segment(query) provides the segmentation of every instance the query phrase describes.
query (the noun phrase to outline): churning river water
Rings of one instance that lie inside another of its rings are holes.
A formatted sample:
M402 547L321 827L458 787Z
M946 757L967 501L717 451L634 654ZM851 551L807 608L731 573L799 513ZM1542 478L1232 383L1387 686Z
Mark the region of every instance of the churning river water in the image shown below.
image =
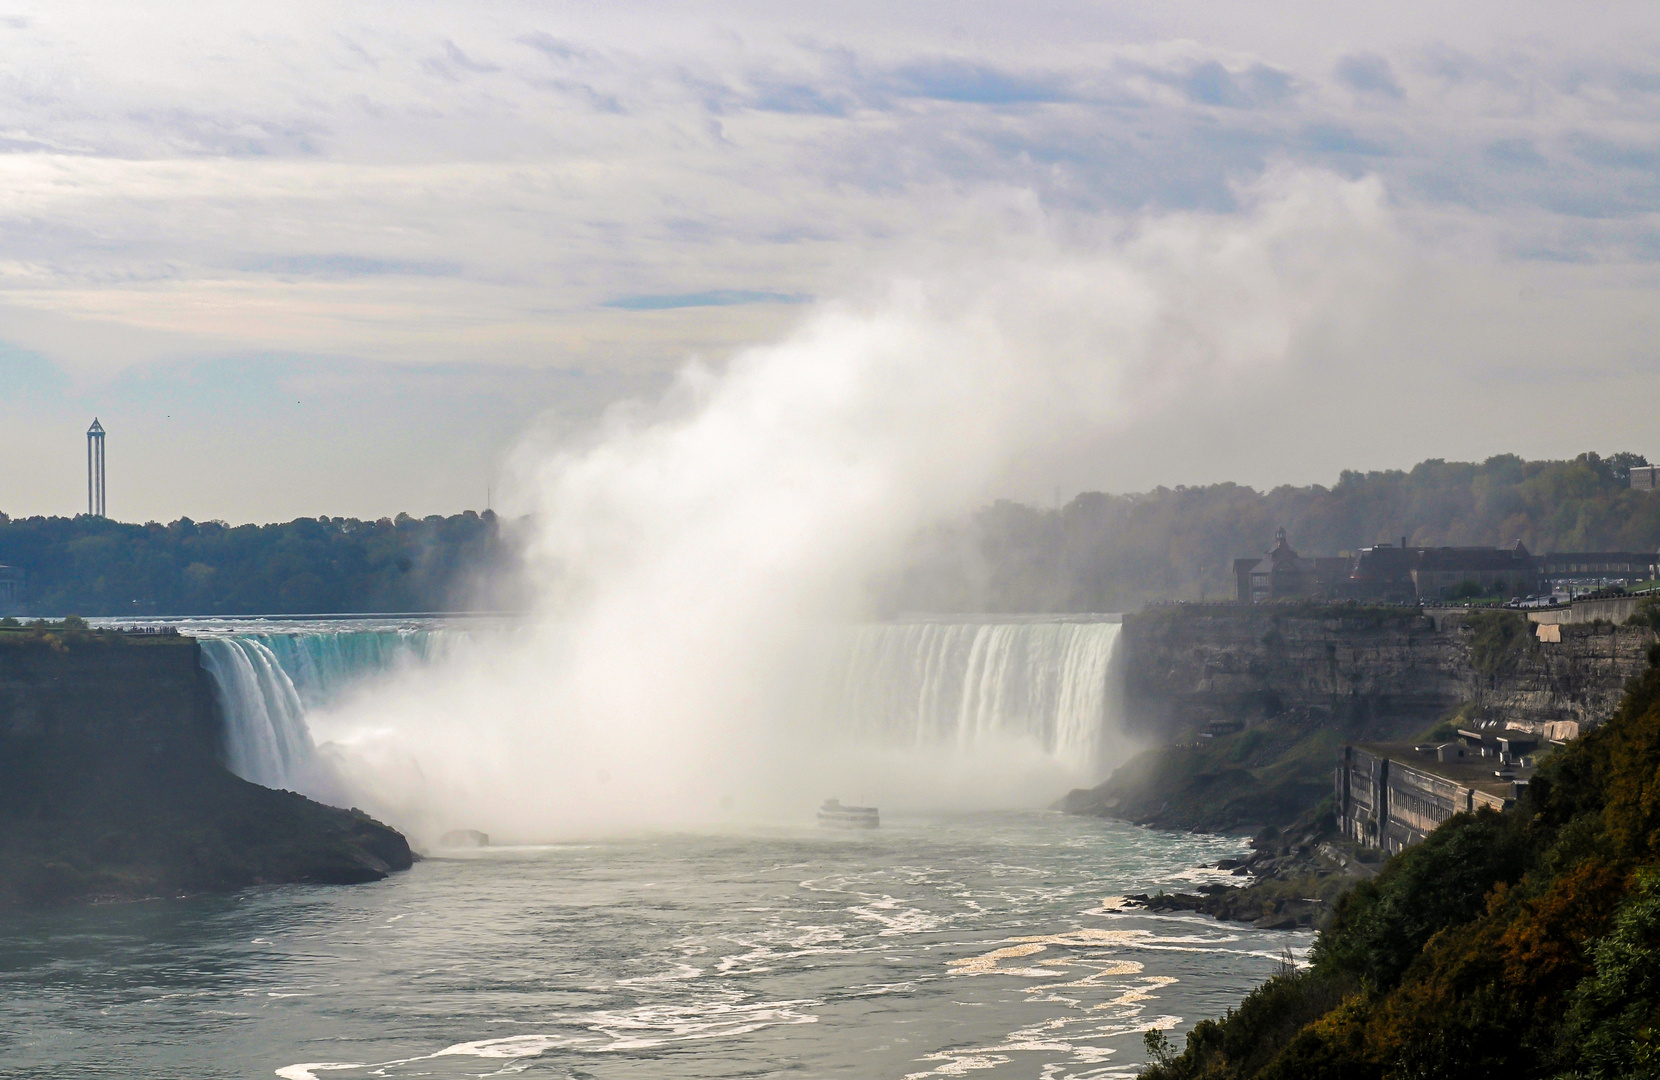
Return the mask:
M888 820L877 833L840 834L811 828L641 838L433 857L379 884L348 887L267 887L230 896L164 900L0 918L0 1075L11 1077L274 1077L327 1080L385 1077L729 1078L1114 1077L1132 1075L1143 1061L1142 1032L1151 1027L1178 1029L1222 1012L1311 941L1308 934L1263 931L1198 916L1110 913L1119 895L1192 885L1206 873L1192 868L1239 852L1238 839L1174 834L1044 812Z

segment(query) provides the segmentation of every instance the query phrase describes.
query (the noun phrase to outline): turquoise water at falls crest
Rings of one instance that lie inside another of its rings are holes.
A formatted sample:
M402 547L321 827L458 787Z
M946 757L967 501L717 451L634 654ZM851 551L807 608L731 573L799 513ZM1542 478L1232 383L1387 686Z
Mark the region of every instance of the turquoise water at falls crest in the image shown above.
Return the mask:
M1119 712L1114 658L1121 625L1109 617L927 619L846 627L834 632L829 641L821 721L834 738L852 742L982 754L1017 742L1080 774L1096 767ZM203 664L215 680L226 725L224 741L227 764L240 776L266 786L302 789L316 752L306 717L369 678L439 659L466 630L439 627L311 627L287 631L227 632L217 627L202 636Z
M224 745L227 766L239 776L270 788L299 788L313 762L315 749L305 717L310 710L328 705L366 678L434 658L446 631L425 629L368 630L343 629L289 633L273 632L202 636L202 664L214 679L225 724Z

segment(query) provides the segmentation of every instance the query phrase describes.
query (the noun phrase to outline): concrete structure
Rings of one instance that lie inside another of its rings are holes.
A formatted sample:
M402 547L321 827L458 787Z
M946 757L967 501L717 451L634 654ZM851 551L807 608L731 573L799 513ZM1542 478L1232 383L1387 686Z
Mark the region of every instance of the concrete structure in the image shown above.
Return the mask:
M1630 594L1618 589L1609 589L1575 599L1566 605L1529 610L1526 614L1531 622L1545 626L1575 625L1601 621L1618 625L1623 624L1633 615L1641 602L1660 594L1654 593ZM1560 634L1553 637L1541 634L1539 641L1560 641Z
M24 613L23 593L25 578L24 570L0 564L0 617L17 616Z
M1660 466L1649 465L1632 467L1629 473L1629 485L1631 489L1646 490L1653 490L1660 489Z
M1459 739L1438 745L1360 744L1345 746L1334 778L1338 824L1344 836L1360 844L1394 853L1423 840L1432 830L1456 814L1488 807L1499 811L1511 806L1532 773L1531 753L1540 739L1521 732L1487 733L1460 730Z
M105 517L105 452L104 447L105 431L96 417L87 432L88 480L88 516Z

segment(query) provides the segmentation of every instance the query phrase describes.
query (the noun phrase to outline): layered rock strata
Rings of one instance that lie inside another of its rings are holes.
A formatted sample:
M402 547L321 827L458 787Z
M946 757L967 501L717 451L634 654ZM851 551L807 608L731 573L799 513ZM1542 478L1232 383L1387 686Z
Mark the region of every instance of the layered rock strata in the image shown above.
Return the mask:
M194 639L167 635L135 636L84 631L48 633L0 631L0 908L90 900L120 900L234 889L262 883L354 883L378 880L413 863L403 836L358 811L323 806L292 792L265 789L234 776L221 764L216 747L220 721Z
M1273 605L1169 605L1125 617L1121 648L1128 723L1133 731L1165 739L1203 733L1210 729L1296 713L1355 725L1379 735L1434 721L1466 705L1490 721L1559 737L1597 723L1611 712L1628 680L1644 669L1652 629L1598 623L1560 627L1560 642L1542 643L1524 618L1508 612L1466 614L1383 608Z

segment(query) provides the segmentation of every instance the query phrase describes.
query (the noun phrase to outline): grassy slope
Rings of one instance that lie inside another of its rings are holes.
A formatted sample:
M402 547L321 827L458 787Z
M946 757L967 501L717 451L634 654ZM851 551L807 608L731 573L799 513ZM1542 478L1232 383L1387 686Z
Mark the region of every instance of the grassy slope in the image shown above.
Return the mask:
M1059 806L1069 812L1101 815L1167 828L1219 831L1255 830L1265 825L1285 827L1316 807L1332 791L1332 771L1341 748L1353 735L1328 720L1304 723L1290 717L1258 722L1245 731L1181 746L1161 747L1142 752L1120 767L1099 787L1072 791Z
M1456 816L1420 845L1390 860L1376 880L1359 885L1340 902L1333 923L1319 936L1308 970L1281 973L1223 1018L1197 1025L1179 1056L1149 1040L1162 1060L1143 1074L1150 1080L1201 1078L1570 1077L1660 1077L1660 671L1652 667L1632 687L1613 719L1546 761L1516 811Z

